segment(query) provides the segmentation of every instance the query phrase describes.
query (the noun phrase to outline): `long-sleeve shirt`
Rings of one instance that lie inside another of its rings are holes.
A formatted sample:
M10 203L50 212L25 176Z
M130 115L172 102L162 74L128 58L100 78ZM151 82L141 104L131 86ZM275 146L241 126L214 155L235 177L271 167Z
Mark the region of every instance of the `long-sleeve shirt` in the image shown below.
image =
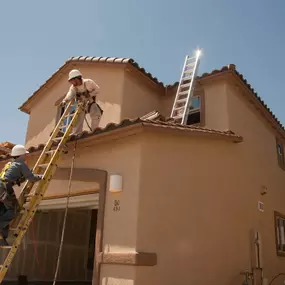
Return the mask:
M24 177L26 179L32 182L35 182L41 180L41 176L39 175L33 174L33 173L28 167L24 161L20 158L16 159L12 162L10 167L7 170L4 176L5 181L10 182L14 182L18 181Z
M63 100L64 102L68 102L72 100L76 95L78 93L83 93L87 91L88 91L91 97L95 96L99 93L100 89L100 88L93 80L89 79L84 79L83 77L82 82L83 83L79 86L74 87L76 86L71 85L68 92Z

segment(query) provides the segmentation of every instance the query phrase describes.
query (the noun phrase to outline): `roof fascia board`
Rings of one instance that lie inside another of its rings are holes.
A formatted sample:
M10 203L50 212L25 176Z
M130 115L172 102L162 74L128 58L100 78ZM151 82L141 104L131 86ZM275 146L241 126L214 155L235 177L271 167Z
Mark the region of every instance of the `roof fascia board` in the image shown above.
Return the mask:
M170 128L169 126L167 127L161 125L157 125L145 123L143 123L144 129L144 131L154 131L157 133L169 133L171 134L176 133L176 135L178 135L190 137L195 137L208 138L221 140L228 141L236 143L243 142L243 138L236 135L229 136L231 135L213 133L198 131L186 129L177 129L176 127Z
M39 99L40 101L40 96L38 95L42 95L50 88L62 78L62 77L67 75L67 69L73 65L69 63L65 63L62 67L51 76L43 85L39 87L39 89L32 94L18 109L25 113L30 114L31 108L32 107L34 103L38 102Z
M160 95L165 95L165 87L162 85L154 81L148 76L140 70L132 65L131 63L128 63L125 68L125 72L136 79L138 79L138 80L142 78L143 79L143 83L156 91L158 91L162 94Z

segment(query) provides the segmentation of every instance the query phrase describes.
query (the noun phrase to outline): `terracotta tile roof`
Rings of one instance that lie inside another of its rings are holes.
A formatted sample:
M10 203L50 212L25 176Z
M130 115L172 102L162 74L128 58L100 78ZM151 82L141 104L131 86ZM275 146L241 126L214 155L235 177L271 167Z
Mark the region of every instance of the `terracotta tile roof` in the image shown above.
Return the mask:
M110 63L125 64L130 64L136 68L145 75L151 80L157 84L165 88L174 88L178 86L178 82L171 85L165 85L150 73L143 68L135 61L131 58L106 57L99 57L81 56L76 57L72 57L66 61L64 65L62 66L45 82L18 108L23 111L25 111L23 106L36 96L42 88L46 86L51 80L71 63L90 62ZM214 76L226 72L233 72L245 85L251 92L253 96L263 107L263 112L267 112L272 118L275 122L282 130L285 134L285 128L271 110L258 95L256 92L243 76L243 75L236 70L236 66L233 64L228 64L230 65L224 66L220 69L216 69L209 73L204 73L200 76L197 77L197 80L205 79L209 77Z
M46 86L53 78L64 70L70 63L74 63L74 64L78 63L87 62L112 63L111 64L117 63L118 64L130 64L144 74L151 80L162 87L165 85L150 73L148 72L143 68L136 62L131 58L106 57L97 57L83 56L79 56L77 57L72 57L70 58L57 70L29 97L28 98L19 108L20 110L24 111L23 109L25 104L26 104L30 101L38 94L40 90Z
M10 153L12 148L16 145L9 142L5 141L7 142L4 142L0 143L0 155L5 155Z
M200 80L226 72L233 72L251 92L253 96L253 98L258 100L257 101L264 107L263 111L268 112L278 126L285 132L285 130L284 126L278 119L272 111L268 106L261 98L254 89L248 82L241 73L236 70L236 66L234 64L230 64L226 66L224 66L220 69L216 69L214 70L209 73L204 73L200 76L197 76L197 81ZM165 86L168 88L174 88L178 86L179 82L175 82L174 84Z
M126 119L122 121L118 124L110 123L103 128L97 128L95 131L91 132L84 131L80 134L76 136L71 136L69 142L86 138L98 135L115 130L134 125L139 124L146 126L168 129L172 130L185 131L189 133L200 135L211 135L232 140L234 142L242 142L243 138L237 135L231 131L221 131L195 126L186 126L174 123L172 119L168 118L164 118L159 112L154 111L142 117L134 119ZM39 145L30 147L28 150L31 153L35 152L40 151L45 147L44 143ZM11 157L8 155L0 155L0 161L6 160ZM54 146L58 145L54 142Z

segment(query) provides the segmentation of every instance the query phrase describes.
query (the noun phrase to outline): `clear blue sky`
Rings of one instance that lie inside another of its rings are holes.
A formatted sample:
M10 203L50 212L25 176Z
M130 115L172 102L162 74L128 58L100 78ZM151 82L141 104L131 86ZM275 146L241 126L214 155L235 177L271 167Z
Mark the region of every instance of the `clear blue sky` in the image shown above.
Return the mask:
M285 123L285 95L284 88L285 76L284 72L285 60L285 0L247 0L142 0L55 0L43 1L35 0L21 1L10 0L1 2L0 16L1 32L0 50L1 74L0 80L2 101L0 117L2 123L0 141L10 141L14 143L24 143L28 116L18 110L19 106L70 56L87 55L91 56L132 57L149 72L165 83L172 83L179 79L185 55L199 46L205 51L201 61L200 73L234 63L282 122Z

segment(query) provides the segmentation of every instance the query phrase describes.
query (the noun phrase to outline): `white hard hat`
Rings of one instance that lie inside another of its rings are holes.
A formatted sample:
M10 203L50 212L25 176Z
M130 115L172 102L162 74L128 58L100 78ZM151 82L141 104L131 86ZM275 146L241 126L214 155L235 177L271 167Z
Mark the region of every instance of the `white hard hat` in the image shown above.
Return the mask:
M16 145L12 148L11 155L12 157L19 156L29 153L25 148L23 145Z
M74 78L78 77L82 77L82 75L80 71L78 70L74 70L76 69L72 70L69 72L69 76L68 81Z

